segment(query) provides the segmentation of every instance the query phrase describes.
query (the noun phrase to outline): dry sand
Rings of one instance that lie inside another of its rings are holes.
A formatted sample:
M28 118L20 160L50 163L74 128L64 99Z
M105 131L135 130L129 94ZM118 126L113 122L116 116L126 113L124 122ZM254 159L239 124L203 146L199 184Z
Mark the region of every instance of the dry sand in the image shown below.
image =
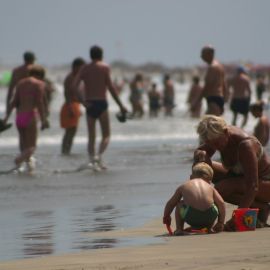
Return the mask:
M5 262L0 263L0 269L7 270L83 270L91 269L102 270L112 270L145 269L149 270L168 269L180 269L207 270L211 269L232 270L257 270L270 268L270 228L265 228L250 232L224 232L219 234L205 235L194 235L178 237L162 237L161 243L142 246L106 249L90 251L74 254L69 254L61 256L48 256L40 258ZM96 237L100 236L105 237L156 237L165 233L165 229L161 222L161 218L150 222L143 227L127 230L107 232L93 235ZM227 205L227 217L231 215L232 206Z

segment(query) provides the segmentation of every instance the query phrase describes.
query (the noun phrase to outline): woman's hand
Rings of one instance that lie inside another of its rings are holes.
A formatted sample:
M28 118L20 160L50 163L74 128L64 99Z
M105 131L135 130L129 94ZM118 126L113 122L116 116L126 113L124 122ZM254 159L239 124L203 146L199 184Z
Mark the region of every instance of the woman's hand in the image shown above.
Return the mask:
M207 163L208 165L212 166L212 162L206 151L202 150L197 150L194 152L194 156L193 160L194 158L193 166L198 163L203 162Z

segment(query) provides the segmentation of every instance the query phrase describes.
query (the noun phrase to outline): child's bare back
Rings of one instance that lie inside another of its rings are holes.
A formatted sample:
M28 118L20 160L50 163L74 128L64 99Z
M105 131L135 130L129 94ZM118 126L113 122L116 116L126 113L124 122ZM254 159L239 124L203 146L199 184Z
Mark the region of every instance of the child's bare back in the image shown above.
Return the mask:
M203 211L211 207L214 202L213 196L214 190L212 186L208 183L202 179L198 178L195 178L185 183L180 187L179 188L181 193L183 197L183 200L185 204L197 209Z

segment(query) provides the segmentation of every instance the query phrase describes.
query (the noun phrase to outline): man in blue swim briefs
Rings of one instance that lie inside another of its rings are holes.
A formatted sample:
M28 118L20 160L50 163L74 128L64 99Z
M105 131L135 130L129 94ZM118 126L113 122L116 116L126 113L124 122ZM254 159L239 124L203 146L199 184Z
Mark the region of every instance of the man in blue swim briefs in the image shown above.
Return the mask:
M164 211L163 223L169 225L171 224L171 213L175 207L175 213L176 229L174 233L176 235L180 235L184 234L184 224L186 223L190 225L192 229L198 229L207 228L209 232L219 232L223 231L225 218L225 204L222 198L215 188L211 184L213 176L213 170L207 163L201 162L193 166L192 171L191 179L177 188L174 194L166 204ZM217 220L215 225L216 218Z
M249 107L251 98L251 93L252 95L250 84L250 79L248 75L243 67L238 67L236 71L234 76L229 80L228 81L228 90L231 90L231 100L230 109L232 110L233 114L232 125L233 125L237 126L237 122L238 114L242 114L243 116L242 125L241 123L241 128L244 128L247 123L249 111Z
M90 56L92 61L81 68L76 77L73 84L74 89L79 89L79 85L81 81L84 82L84 98L83 102L86 108L88 131L88 150L90 162L89 166L97 164L101 168L105 169L106 168L102 162L102 155L108 146L110 137L110 127L107 97L107 90L108 90L124 115L127 111L120 100L111 79L110 72L110 67L102 61L103 57L103 49L97 45L90 48ZM100 123L102 136L98 151L95 150L96 132L96 125L97 119Z
M214 57L215 51L212 46L204 46L201 51L201 56L202 60L208 64L208 69L205 78L205 82L204 87L202 93L202 97L205 97L207 101L207 109L206 114L212 114L218 116L222 115L224 111L224 103L227 98L227 91L225 83L225 73L223 67Z

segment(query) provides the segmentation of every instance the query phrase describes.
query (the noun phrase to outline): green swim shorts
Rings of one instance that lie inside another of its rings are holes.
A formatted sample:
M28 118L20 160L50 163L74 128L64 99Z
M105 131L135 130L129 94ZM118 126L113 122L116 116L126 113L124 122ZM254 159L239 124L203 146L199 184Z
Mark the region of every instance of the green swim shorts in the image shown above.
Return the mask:
M199 210L191 207L192 206L183 205L180 209L180 214L181 218L193 228L195 229L199 229L211 226L215 221L218 216L219 213L217 208L215 204L213 204L210 208L204 211Z

